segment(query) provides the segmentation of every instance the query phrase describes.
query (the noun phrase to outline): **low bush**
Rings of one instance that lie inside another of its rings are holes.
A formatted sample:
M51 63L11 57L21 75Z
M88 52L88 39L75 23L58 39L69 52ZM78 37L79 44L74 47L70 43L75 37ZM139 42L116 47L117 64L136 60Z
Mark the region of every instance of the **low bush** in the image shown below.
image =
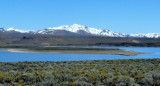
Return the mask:
M34 62L11 62L13 63L5 62L0 62L0 85L9 86L7 85L16 86L23 86L27 85L36 86L101 86L99 85L106 86L160 86L160 60L158 59L136 59L134 60L104 60L96 61L98 60L90 61L72 61L52 62L38 62L40 61Z

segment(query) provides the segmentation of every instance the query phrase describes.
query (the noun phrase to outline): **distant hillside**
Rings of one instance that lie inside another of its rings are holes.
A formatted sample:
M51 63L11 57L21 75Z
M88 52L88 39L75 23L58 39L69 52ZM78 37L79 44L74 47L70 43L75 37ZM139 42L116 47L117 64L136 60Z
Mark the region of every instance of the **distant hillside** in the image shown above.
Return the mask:
M153 46L154 47L159 47L160 45L160 39L158 38L139 38L121 37L111 37L93 36L59 36L36 34L18 33L16 32L14 33L10 33L0 34L0 44L1 46L6 45L27 45L44 46L138 46L145 47L145 46L149 47Z

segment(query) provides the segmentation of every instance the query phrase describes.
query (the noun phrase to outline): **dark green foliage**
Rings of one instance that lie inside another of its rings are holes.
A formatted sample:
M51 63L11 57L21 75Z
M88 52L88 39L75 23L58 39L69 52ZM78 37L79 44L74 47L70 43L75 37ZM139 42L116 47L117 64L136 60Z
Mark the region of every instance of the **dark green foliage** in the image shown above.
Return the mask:
M25 85L40 86L101 86L99 85L106 86L160 86L160 60L158 59L137 59L133 60L107 60L95 61L74 61L54 62L18 62L12 63L4 62L0 62L0 85L4 85L9 86L7 85L21 86Z

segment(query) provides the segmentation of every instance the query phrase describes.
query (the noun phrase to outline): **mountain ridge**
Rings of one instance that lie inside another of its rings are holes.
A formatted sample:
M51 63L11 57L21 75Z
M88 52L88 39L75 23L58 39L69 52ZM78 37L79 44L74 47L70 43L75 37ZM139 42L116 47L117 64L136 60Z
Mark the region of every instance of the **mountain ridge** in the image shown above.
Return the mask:
M69 36L67 35L72 36L73 34L73 36L77 35L81 36L85 35L83 36L99 36L114 37L128 37L143 38L160 38L160 33L155 33L139 34L130 34L120 33L105 29L100 29L92 28L85 26L77 24L72 24L74 25L64 25L57 27L50 27L45 29L34 31L27 30L29 31L24 30L20 30L13 27L8 28L10 29L5 30L2 28L0 28L0 32L15 32L24 33L37 34L41 34L56 35L61 35L66 34L63 36ZM61 34L62 33L64 34Z

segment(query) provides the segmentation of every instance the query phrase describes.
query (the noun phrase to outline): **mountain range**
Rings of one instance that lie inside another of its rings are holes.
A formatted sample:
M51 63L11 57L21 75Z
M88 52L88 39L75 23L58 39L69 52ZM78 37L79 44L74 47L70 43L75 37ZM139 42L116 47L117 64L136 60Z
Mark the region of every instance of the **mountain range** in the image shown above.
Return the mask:
M77 24L72 24L74 25L65 25L57 27L48 27L50 28L34 31L27 30L29 31L24 30L20 30L13 27L10 27L10 28L6 30L2 28L0 28L0 33L20 33L35 34L43 34L47 35L60 36L96 36L111 37L126 37L141 38L160 38L160 33L156 33L140 34L130 34L120 33L112 31L105 29L100 29L92 28L85 26Z

